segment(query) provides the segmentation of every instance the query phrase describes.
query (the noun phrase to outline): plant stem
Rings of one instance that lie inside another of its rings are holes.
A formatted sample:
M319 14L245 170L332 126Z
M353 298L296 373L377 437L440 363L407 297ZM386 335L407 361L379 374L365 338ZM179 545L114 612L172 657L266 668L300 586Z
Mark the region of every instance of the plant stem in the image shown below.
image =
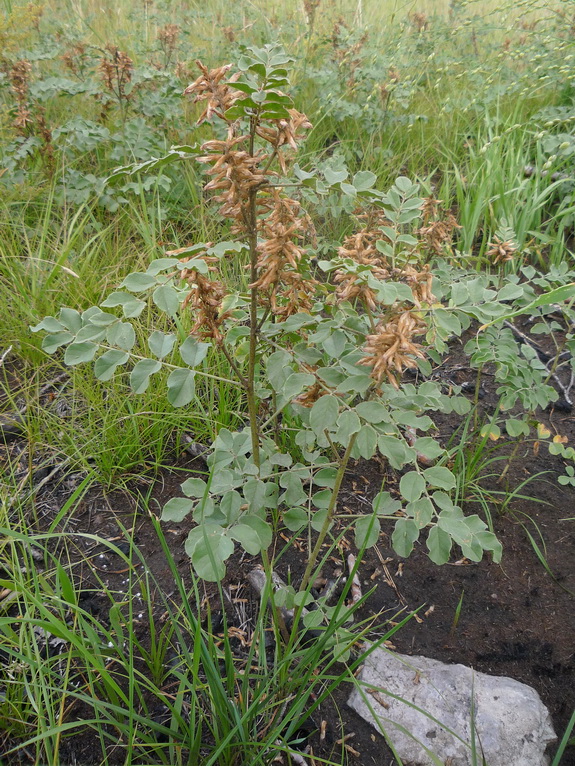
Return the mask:
M247 223L250 261L250 282L251 286L250 295L250 331L247 379L245 385L252 442L252 454L255 465L259 468L260 464L259 445L260 436L257 419L257 404L254 385L258 334L258 323L257 310L258 288L254 286L258 278L257 263L258 259L257 250L257 208L256 203L257 189L251 188L248 195ZM250 127L250 143L249 152L253 157L257 118L252 117Z
M355 441L357 434L353 434L351 437L343 457L340 463L336 477L332 494L323 525L320 531L314 547L310 556L300 587L300 591L304 591L307 587L312 573L320 553L321 548L329 530L334 514L340 489Z

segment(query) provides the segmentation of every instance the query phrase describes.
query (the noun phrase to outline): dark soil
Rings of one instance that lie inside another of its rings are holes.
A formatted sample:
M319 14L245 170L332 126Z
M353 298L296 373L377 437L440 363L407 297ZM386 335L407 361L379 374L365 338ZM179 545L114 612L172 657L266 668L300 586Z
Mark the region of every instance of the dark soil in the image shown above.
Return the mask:
M493 523L504 550L501 566L487 558L477 564L456 556L441 568L430 561L421 542L407 561L394 554L386 532L362 559L360 570L363 591L374 589L356 619L378 615L374 638L381 636L397 621L412 612L416 614L392 639L399 652L428 656L446 662L463 663L485 673L510 676L535 688L550 711L558 737L562 737L575 704L575 565L574 488L559 486L557 476L565 473L562 459L550 456L544 443L538 448L530 441L520 445L507 476L499 484L504 462L491 470L498 475L484 480L484 489L499 490L516 486L535 474L546 473L524 487L522 494L534 499L514 499L503 513L492 503ZM138 490L148 491L149 485L133 486L133 494L92 489L78 504L72 518L60 521L60 528L120 542L126 539L121 527L130 530L147 566L165 595L174 594L174 582L158 543L148 508L159 513L166 500L179 494L179 484L202 465L201 458L183 457L175 468L155 478L147 510L133 500ZM342 730L349 735L348 764L360 766L386 766L395 762L382 737L344 704L350 690L343 687L313 718L317 727L324 718L328 723L328 736L320 743L317 731L308 738L315 755L328 758ZM105 604L99 600L94 572L115 592L126 588L125 565L118 556L91 541L80 541L75 555L87 595L83 607L97 613ZM341 496L341 507L353 514L367 513L385 475L387 489L393 493L400 476L376 460L352 465ZM43 486L34 504L40 530L48 528L79 479L68 476L68 486L56 478ZM246 575L259 561L239 554L230 561L226 584L240 587L236 594L248 599L247 614L255 614L259 598L247 586ZM60 763L90 764L98 746L87 733L64 742ZM183 546L190 524L165 524L165 531L182 575L188 579L190 566ZM302 546L293 546L279 563L277 572L297 583L305 568L307 539L302 538ZM568 413L555 411L544 415L550 428L575 443L574 418ZM322 573L328 578L337 567L345 569L345 555L353 550L351 533ZM443 421L439 438L446 444L458 424ZM214 588L208 585L205 592L214 612L220 609ZM561 766L575 766L575 748L567 748ZM487 413L492 405L489 386L482 405ZM470 501L465 512L482 513L478 505ZM538 557L533 540L545 558L551 575ZM145 643L145 619L140 630ZM163 609L158 599L157 620ZM277 538L278 549L285 542ZM23 762L17 757L8 763Z

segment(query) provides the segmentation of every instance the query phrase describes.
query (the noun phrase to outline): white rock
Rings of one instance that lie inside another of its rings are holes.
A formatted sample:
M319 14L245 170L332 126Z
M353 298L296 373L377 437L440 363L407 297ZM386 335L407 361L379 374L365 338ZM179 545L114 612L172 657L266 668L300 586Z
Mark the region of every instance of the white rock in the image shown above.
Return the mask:
M404 763L413 766L472 766L472 721L474 717L476 763L482 764L482 756L488 766L547 766L545 747L556 739L549 712L534 689L510 678L486 675L460 664L447 664L420 656L403 655L377 648L369 655L358 677L362 689L354 689L347 704L387 737Z

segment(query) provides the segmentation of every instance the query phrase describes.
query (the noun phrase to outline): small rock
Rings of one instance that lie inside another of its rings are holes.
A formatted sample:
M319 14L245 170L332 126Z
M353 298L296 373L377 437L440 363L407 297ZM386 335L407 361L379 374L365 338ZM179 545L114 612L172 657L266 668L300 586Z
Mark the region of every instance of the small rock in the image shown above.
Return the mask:
M23 437L25 432L25 421L21 414L17 412L0 413L0 442L10 442Z
M486 675L460 664L447 664L420 656L401 655L378 648L369 655L358 677L364 686L362 692L354 689L347 704L378 730L383 729L402 760L415 766L432 766L436 763L426 751L433 753L441 763L448 763L452 766L469 766L473 763L471 747L473 716L479 763L483 757L490 766L547 766L546 749L556 738L549 713L534 689L511 678ZM365 701L365 698L375 713L375 718ZM441 727L433 719L441 722Z
M207 457L207 452L208 454L210 448L200 443L196 442L188 435L184 434L181 438L181 444L183 449L195 458L202 457L202 456Z

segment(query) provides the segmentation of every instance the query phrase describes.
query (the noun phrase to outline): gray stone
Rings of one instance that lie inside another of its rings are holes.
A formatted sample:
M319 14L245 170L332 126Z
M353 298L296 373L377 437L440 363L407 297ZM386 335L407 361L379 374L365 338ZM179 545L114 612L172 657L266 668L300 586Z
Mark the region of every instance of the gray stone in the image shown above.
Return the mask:
M17 412L6 412L0 414L0 443L5 442L10 442L23 437L25 432L25 421L21 414Z
M354 689L347 704L387 737L405 764L411 766L472 766L472 720L475 728L476 763L491 766L547 766L546 747L556 739L549 712L534 689L511 678L486 675L460 664L447 664L420 656L406 656L378 648L367 657L358 677L361 689Z

